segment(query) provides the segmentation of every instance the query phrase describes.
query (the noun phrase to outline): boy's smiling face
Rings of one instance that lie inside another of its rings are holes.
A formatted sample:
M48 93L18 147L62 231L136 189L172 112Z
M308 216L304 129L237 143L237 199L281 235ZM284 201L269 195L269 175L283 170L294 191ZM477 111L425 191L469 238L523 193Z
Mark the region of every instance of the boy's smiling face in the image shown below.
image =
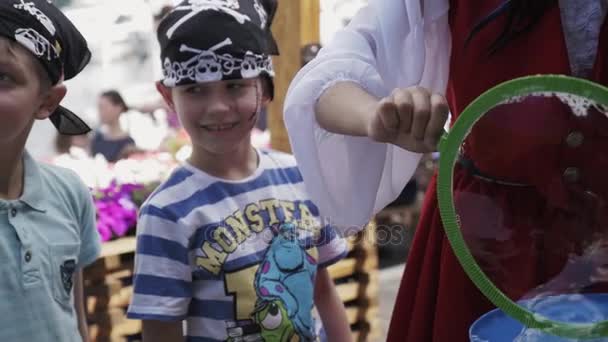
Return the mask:
M17 44L3 37L0 37L0 146L8 146L17 140L25 140L32 124L35 119L46 119L56 107L59 102L49 98L53 92L50 82L45 77L43 68L29 52Z
M246 79L212 82L200 84L186 85L170 89L158 85L159 90L167 102L178 115L182 124L192 140L193 147L207 153L218 154L230 153L243 144L250 144L250 134L260 110L269 100L265 93L260 78Z

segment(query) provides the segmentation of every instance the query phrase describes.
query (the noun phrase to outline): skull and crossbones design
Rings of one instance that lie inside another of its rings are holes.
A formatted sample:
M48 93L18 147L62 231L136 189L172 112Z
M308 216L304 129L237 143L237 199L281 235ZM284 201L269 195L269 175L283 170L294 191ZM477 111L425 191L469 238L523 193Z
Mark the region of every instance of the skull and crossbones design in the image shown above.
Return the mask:
M180 46L180 51L194 53L193 57L183 62L172 62L166 57L164 64L165 85L170 86L174 86L184 79L191 79L198 83L202 83L222 80L225 74L230 74L236 70L240 70L241 78L250 78L257 77L263 69L272 74L272 65L268 58L248 51L242 59L228 54L217 54L216 51L224 47L232 44L231 38L228 38L207 50L202 50L190 47L184 44Z
M20 0L20 3L14 5L15 8L20 9L26 11L37 18L37 19L47 30L50 34L54 36L56 31L55 27L52 22L43 12L36 8L34 2L25 2L24 0Z
M258 0L254 0L254 8L257 12L260 18L261 24L261 28L265 28L267 23L268 17L268 16L265 10Z
M180 48L180 52L191 52L197 54L189 60L182 63L183 67L194 72L194 80L198 83L222 80L223 75L222 66L215 51L225 46L232 44L231 38L228 38L207 50L202 50L191 48L184 44Z
M237 11L240 8L238 0L190 0L188 6L177 6L173 11L192 11L183 17L167 30L167 37L171 38L173 34L178 28L200 12L210 10L223 12L234 17L235 20L241 24L251 20L248 16Z
M222 65L219 56L214 52L225 46L232 44L232 40L228 38L207 50L201 50L190 47L184 44L180 45L180 51L195 53L196 55L186 61L180 63L176 62L172 62L166 57L164 64L165 84L169 86L173 86L180 82L183 78L189 78L196 81L197 83L221 80L223 76Z
M35 30L30 28L22 28L16 30L15 35L15 40L20 43L24 46L35 55L38 57L46 56L47 60L51 60L55 58L59 57L59 51L43 36Z
M244 78L253 78L259 76L261 71L266 71L270 74L273 74L271 59L270 57L255 54L250 51L248 51L241 62L240 68L241 72L241 76Z

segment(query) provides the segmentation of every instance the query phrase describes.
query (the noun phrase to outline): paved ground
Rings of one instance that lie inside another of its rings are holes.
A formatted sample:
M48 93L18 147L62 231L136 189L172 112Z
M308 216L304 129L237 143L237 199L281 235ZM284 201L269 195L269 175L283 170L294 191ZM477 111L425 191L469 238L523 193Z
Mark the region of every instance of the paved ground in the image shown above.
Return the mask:
M392 312L397 292L403 272L405 264L402 264L393 266L379 270L379 305L380 303L379 317L380 323L379 323L381 334L381 338L377 341L385 341Z

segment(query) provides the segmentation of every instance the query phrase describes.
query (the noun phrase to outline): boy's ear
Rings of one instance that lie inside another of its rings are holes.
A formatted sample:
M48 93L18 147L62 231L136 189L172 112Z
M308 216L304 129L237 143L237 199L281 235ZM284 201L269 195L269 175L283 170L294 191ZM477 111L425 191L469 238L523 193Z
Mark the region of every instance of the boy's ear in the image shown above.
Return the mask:
M268 94L264 93L261 99L262 104L263 106L267 106L272 100L270 96Z
M173 111L175 111L174 103L173 101L171 88L169 88L165 86L159 81L157 81L156 84L156 88L157 90L161 95L166 103L170 108Z
M268 105L273 99L273 92L274 92L272 80L267 77L268 76L264 76L258 79L261 84L262 91L262 95L261 102L262 100L262 105Z
M51 87L43 94L44 98L38 109L36 113L36 119L41 120L47 119L58 107L65 96L67 92L66 86L60 83Z

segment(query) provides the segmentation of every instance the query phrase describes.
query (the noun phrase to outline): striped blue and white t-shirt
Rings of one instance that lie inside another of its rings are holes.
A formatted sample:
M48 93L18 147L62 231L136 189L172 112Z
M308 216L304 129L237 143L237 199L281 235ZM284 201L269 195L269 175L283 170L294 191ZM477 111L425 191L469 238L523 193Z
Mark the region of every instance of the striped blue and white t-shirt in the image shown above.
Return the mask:
M314 281L317 267L330 265L346 255L346 244L331 227L323 225L317 208L306 195L302 177L292 156L274 151L258 151L260 158L259 166L252 176L240 181L229 181L213 177L187 164L175 170L168 180L154 192L142 207L137 229L137 248L134 282L134 294L127 316L134 319L171 321L186 320L188 341L224 341L228 340L259 341L291 340L290 336L297 336L303 341L314 340L313 297Z

